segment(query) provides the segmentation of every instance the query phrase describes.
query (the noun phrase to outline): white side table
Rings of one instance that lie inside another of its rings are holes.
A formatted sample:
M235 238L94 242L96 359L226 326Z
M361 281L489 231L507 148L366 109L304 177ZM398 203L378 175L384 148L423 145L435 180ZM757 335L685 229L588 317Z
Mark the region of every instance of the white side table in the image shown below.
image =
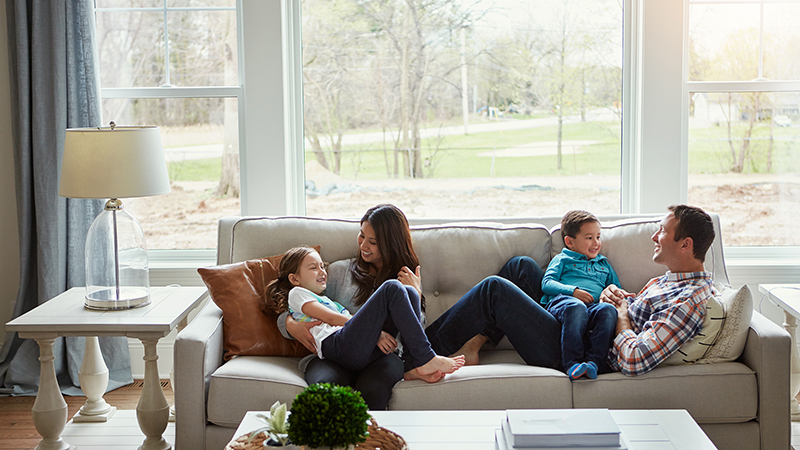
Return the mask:
M798 352L796 332L797 324L797 318L800 318L800 284L759 284L759 291L766 296L770 301L778 306L783 310L785 318L783 326L790 335L792 348L791 355L790 399L791 421L800 421L800 406L796 398L800 390L800 356Z
M169 334L207 295L206 287L155 287L150 290L151 304L140 308L118 311L95 311L84 308L85 288L73 288L6 324L6 331L18 331L19 337L35 339L40 347L40 386L32 411L35 428L43 438L36 450L64 450L73 448L60 437L67 422L67 407L57 383L54 366L53 345L56 338L64 336L88 336L80 378L83 389L87 396L87 403L82 409L82 415L103 415L107 405L102 398L108 383L108 372L96 341L98 336L125 336L139 339L144 345L145 376L143 390L136 410L140 428L146 437L139 450L167 450L173 447L162 438L169 416L169 406L160 384L156 348L157 341Z

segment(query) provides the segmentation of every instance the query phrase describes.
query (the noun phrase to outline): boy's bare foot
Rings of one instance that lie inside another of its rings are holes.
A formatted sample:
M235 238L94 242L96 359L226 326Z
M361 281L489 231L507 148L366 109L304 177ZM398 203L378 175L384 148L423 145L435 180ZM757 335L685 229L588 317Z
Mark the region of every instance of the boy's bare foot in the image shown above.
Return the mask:
M447 357L436 355L425 364L416 368L419 374L423 376L431 374L440 371L445 374L453 373L454 372L464 365L465 359L463 355L452 357Z
M440 371L437 371L431 374L427 375L422 375L416 368L404 373L404 380L421 380L425 381L429 383L434 383L442 380L446 375Z
M478 334L469 340L457 351L451 357L458 355L464 355L465 359L465 365L479 365L479 352L482 346L488 339L488 337L482 334Z

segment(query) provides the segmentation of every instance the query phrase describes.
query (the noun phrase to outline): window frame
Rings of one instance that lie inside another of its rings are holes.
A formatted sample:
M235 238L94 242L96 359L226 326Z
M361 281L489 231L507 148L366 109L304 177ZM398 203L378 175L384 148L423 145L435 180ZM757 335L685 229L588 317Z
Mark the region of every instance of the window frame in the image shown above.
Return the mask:
M686 79L688 19L688 0L677 2L647 2L643 0L624 0L623 137L621 184L621 214L665 212L667 205L686 202L688 197L688 89L709 89L708 81L689 83ZM240 158L242 192L242 215L305 215L304 184L300 0L238 0L240 81L243 95L240 104ZM800 247L767 248L727 247L727 265L736 283L783 282L800 276ZM166 281L180 261L188 268L212 264L207 252L183 250L152 250L151 284L158 285L162 268ZM759 82L764 90L795 89L800 82ZM730 90L734 88L753 91L752 82L737 82L735 87L732 83L716 83L718 89ZM163 266L159 262L162 254L181 254Z

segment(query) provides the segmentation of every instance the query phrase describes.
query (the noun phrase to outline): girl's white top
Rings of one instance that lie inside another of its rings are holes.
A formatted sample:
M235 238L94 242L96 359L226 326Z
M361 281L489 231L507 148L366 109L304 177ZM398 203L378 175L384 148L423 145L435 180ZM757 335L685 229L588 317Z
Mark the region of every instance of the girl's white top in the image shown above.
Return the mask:
M350 313L345 307L338 303L323 295L318 295L307 289L298 286L293 288L289 291L288 300L289 310L295 320L299 322L310 322L318 319L308 316L302 312L302 307L305 303L312 302L317 302L334 311L342 314L351 317ZM314 338L319 358L324 359L322 352L322 341L342 327L327 324L323 322L319 325L312 327L309 331Z

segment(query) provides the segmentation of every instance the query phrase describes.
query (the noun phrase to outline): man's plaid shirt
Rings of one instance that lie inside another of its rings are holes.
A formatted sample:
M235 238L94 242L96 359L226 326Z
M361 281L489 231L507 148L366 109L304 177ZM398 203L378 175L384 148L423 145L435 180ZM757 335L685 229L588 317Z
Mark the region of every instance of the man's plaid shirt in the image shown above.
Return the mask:
M628 298L628 312L633 330L625 330L616 336L609 354L609 363L611 368L630 376L646 373L653 369L701 331L706 312L707 299L717 293L713 286L712 274L708 271L689 273L673 273L668 271L664 276L653 278L636 297Z

